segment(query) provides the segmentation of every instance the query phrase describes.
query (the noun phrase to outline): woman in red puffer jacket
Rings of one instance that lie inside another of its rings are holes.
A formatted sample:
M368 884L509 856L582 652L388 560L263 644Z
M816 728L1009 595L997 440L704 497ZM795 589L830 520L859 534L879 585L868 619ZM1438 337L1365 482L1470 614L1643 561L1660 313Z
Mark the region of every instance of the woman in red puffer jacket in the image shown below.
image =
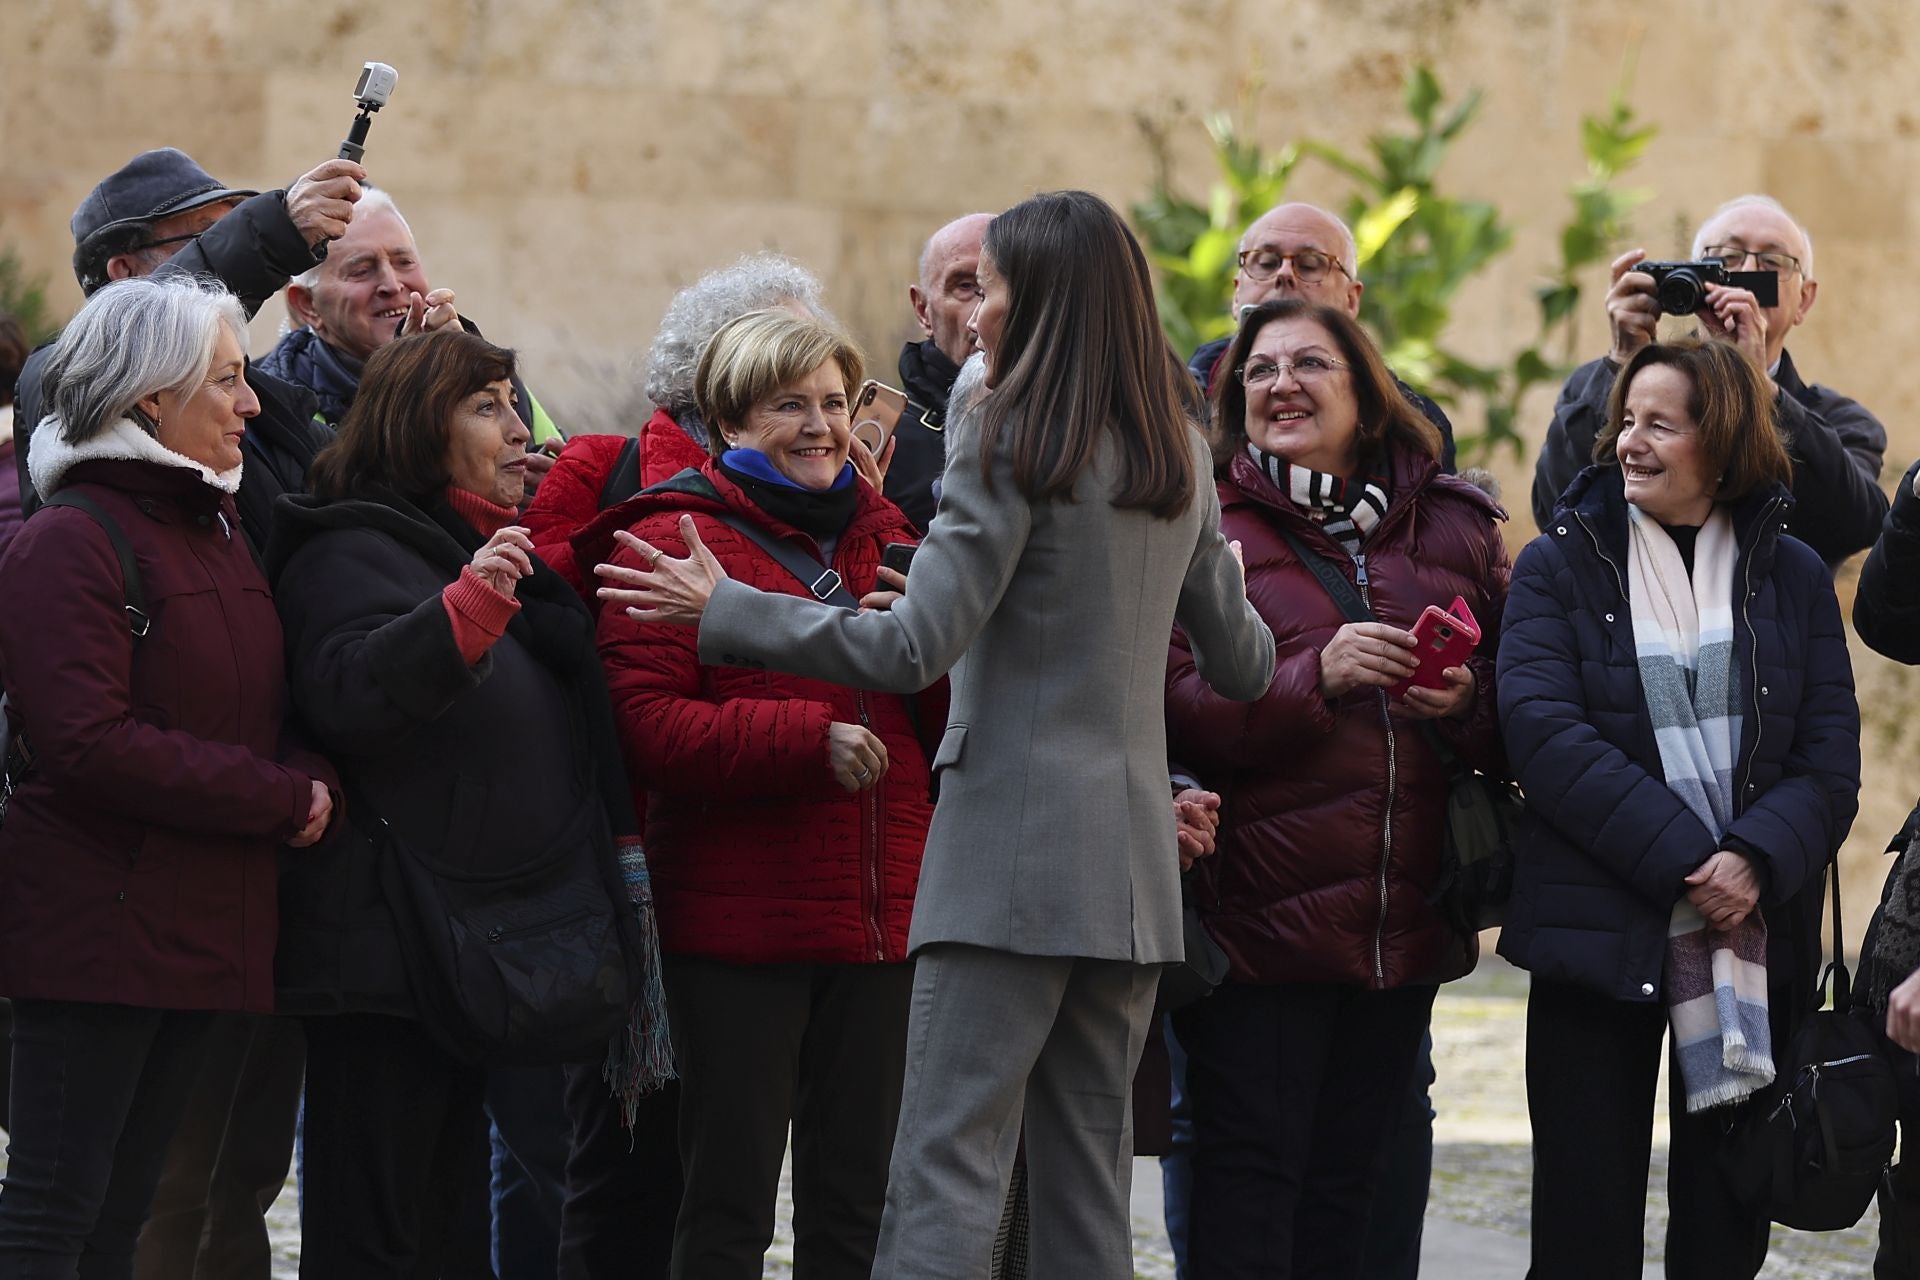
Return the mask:
M1196 865L1194 891L1208 932L1231 959L1230 977L1212 996L1174 1014L1196 1131L1188 1260L1192 1276L1358 1274L1379 1152L1398 1118L1438 984L1472 969L1475 939L1454 932L1431 903L1440 885L1447 776L1426 731L1435 731L1473 766L1500 770L1492 662L1510 567L1496 524L1505 514L1479 489L1439 471L1440 437L1400 392L1364 332L1343 312L1295 300L1265 304L1244 317L1214 394L1222 532L1242 543L1249 598L1276 635L1278 668L1270 690L1256 703L1231 703L1206 688L1181 635L1172 644L1167 701L1170 753L1226 798L1216 854ZM1475 654L1437 690L1387 691L1414 670L1411 629L1427 605L1447 606L1463 596L1485 633ZM1352 624L1287 541L1288 534L1364 592L1378 622Z
M636 793L645 795L645 829L682 1095L679 1132L687 1185L674 1240L674 1273L721 1279L761 1275L790 1123L793 1135L795 1196L817 1205L796 1238L796 1265L827 1276L871 1271L903 1076L911 978L906 939L932 806L923 737L941 731L945 693L911 699L701 660L694 631L637 622L622 609L605 608L599 622L600 647ZM643 565L635 536L670 555L686 554L689 527L730 575L764 591L808 595L808 586L729 521L740 521L836 570L854 597L876 590L883 547L916 540L905 516L852 471L848 398L860 381L860 356L843 336L817 321L772 311L748 314L719 331L701 362L695 388L717 455L608 512L573 540L577 564Z

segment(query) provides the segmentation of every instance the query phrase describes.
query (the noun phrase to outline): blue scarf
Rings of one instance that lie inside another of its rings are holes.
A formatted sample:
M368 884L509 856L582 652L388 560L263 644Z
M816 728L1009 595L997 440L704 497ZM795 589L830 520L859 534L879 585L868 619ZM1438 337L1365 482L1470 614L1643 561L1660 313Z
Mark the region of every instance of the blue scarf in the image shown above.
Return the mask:
M858 505L859 495L852 463L846 464L832 486L825 490L811 490L780 473L766 454L751 448L728 449L718 460L719 469L768 515L818 539L836 539L845 528Z

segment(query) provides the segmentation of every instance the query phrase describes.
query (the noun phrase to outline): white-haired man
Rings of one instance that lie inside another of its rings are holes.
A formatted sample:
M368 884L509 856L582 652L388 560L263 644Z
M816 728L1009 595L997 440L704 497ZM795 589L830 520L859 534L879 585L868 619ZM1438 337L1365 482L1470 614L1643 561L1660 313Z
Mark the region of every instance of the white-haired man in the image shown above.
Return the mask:
M320 419L336 426L355 396L366 360L379 348L407 333L435 330L456 322L476 333L474 326L457 314L453 290L432 288L412 231L387 192L369 185L365 189L350 226L333 244L326 259L289 282L286 301L295 326L258 365L266 371L310 390L318 402ZM551 440L558 444L562 435L516 374L517 409L530 431L530 479L536 479L551 467L551 454L533 452Z
M1358 275L1357 246L1351 229L1333 213L1312 204L1291 201L1270 209L1250 225L1240 240L1231 306L1235 319L1262 303L1292 298L1334 307L1358 319L1364 287ZM1454 429L1440 405L1396 379L1402 392L1440 432L1443 440L1442 469L1450 473L1455 469ZM1233 339L1231 334L1198 347L1189 361L1189 369L1203 392L1210 394L1220 361Z
M1768 376L1776 391L1775 411L1793 461L1795 508L1788 518L1788 529L1833 565L1874 543L1889 507L1878 482L1888 437L1882 424L1855 400L1803 379L1786 349L1788 333L1807 318L1818 296L1812 240L1803 227L1773 198L1758 194L1738 197L1721 206L1697 229L1691 258L1716 261L1733 271L1768 271L1778 277L1778 302L1765 307L1746 289L1710 284L1696 318L1701 334L1724 338L1741 347ZM1608 355L1577 368L1564 384L1537 464L1531 500L1536 522L1545 531L1564 488L1589 464L1616 374L1629 358L1655 339L1660 313L1653 277L1635 269L1649 255L1638 247L1614 260L1606 302L1611 344Z

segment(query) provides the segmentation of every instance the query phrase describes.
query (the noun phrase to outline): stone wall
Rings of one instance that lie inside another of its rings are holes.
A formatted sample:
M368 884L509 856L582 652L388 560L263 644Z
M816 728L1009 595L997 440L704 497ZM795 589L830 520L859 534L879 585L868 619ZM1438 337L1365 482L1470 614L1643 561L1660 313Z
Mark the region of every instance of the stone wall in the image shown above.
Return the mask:
M1351 147L1402 118L1398 85L1411 62L1428 60L1451 92L1484 88L1485 111L1443 174L1450 191L1495 200L1521 230L1513 251L1466 292L1452 339L1471 354L1503 354L1532 331L1536 274L1552 260L1569 184L1580 175L1579 118L1603 107L1630 45L1640 46L1634 103L1662 132L1632 181L1657 193L1638 219L1639 239L1660 256L1684 252L1692 225L1726 195L1765 188L1801 215L1816 236L1822 302L1793 348L1805 372L1857 395L1893 432L1888 481L1920 450L1920 384L1904 363L1916 292L1915 161L1920 149L1920 50L1900 0L1076 0L935 5L924 0L305 0L0 0L0 238L52 281L61 308L75 306L66 218L93 181L144 147L179 144L228 182L276 186L333 152L351 116L350 90L362 60L380 58L402 72L393 104L375 121L367 161L409 214L433 273L493 335L524 350L529 378L568 427L630 429L639 408L636 369L669 294L708 268L763 246L795 255L827 279L831 302L883 364L912 329L905 293L923 236L952 215L1002 206L1040 187L1088 186L1120 204L1145 192L1154 169L1142 119L1168 131L1179 177L1196 190L1212 175L1199 115L1234 101L1249 76L1261 79L1256 133L1271 144L1308 135ZM1854 845L1872 844L1920 783L1896 698L1912 682L1864 657L1874 689L1876 789ZM1346 184L1309 161L1293 186L1298 196L1337 204ZM1597 353L1605 340L1597 293L1586 309L1582 347ZM277 307L256 322L256 346L270 344ZM1523 468L1506 465L1510 493L1524 506Z

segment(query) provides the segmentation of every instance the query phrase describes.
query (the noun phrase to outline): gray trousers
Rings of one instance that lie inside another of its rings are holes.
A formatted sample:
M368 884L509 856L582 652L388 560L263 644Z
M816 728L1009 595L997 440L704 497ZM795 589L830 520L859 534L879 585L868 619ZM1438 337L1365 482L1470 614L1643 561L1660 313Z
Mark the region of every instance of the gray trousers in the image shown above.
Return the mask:
M985 1280L1024 1123L1031 1216L1031 1273L1052 1280L1129 1280L1133 1275L1129 1208L1132 1164L1131 1082L1145 1042L1161 966L1082 958L1025 956L957 944L922 948L917 960L909 1024L906 1077L873 1280Z

